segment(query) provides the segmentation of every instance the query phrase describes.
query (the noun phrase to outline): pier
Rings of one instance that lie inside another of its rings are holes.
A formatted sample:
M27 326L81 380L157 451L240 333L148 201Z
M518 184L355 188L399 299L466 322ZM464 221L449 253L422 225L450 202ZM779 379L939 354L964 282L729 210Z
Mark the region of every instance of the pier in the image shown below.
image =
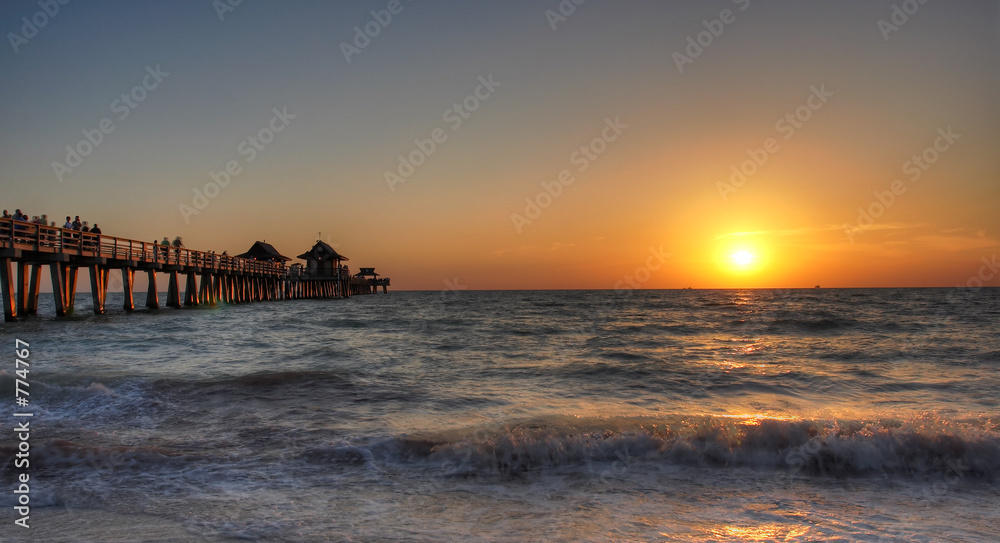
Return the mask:
M110 269L121 269L124 297L124 309L131 312L136 308L132 289L136 271L147 273L148 286L145 304L148 309L159 309L157 272L167 275L167 307L177 308L220 303L234 303L311 298L337 298L377 292L376 284L388 286L388 279L359 275L351 276L347 267L341 264L347 258L333 252L337 258L314 251L309 253L316 263L310 267L286 266L287 257L283 257L265 243L257 242L247 254L232 256L61 228L10 219L0 219L0 281L2 285L4 319L8 322L15 321L21 316L37 314L41 274L48 265L57 316L72 315L74 308L79 268L89 270L94 313L104 314ZM180 287L181 276L185 281L183 291Z

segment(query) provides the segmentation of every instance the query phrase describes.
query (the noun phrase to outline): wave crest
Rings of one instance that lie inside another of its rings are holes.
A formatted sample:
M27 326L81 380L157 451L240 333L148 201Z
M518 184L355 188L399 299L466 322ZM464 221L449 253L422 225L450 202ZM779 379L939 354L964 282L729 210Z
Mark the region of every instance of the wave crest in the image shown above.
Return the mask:
M1000 473L1000 435L995 421L944 422L936 419L850 421L787 420L701 416L687 417L679 416L666 419L595 420L551 425L551 421L529 422L494 430L478 429L431 436L393 436L365 444L363 458L395 463L431 462L450 465L454 473L512 475L593 462L637 461L714 468L782 469L809 476L923 476L956 473L965 478L993 482ZM343 457L338 454L331 454L330 461Z

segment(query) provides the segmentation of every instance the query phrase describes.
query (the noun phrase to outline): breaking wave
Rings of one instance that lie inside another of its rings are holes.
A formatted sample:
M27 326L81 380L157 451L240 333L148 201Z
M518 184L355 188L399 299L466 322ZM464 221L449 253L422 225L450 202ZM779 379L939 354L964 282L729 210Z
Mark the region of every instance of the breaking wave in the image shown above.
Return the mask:
M301 456L308 461L341 464L403 464L436 463L450 466L453 473L476 475L514 475L595 462L651 462L710 468L741 468L791 470L803 476L847 477L860 476L925 476L954 473L972 480L992 482L1000 475L1000 421L990 418L951 423L930 415L909 420L780 420L758 417L677 416L665 419L598 419L571 422L531 421L499 429L480 429L432 435L400 435L371 440L367 443L309 448Z

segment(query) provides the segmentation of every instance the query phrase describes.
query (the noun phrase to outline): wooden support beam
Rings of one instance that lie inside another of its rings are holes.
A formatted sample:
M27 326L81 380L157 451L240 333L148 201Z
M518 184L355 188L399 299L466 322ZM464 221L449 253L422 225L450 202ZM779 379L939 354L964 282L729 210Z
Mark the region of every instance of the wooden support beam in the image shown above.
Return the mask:
M0 261L0 283L2 283L2 289L4 320L7 322L13 322L17 320L17 302L15 299L15 285L12 264L12 259L3 257Z
M197 293L196 304L208 304L208 285L210 281L207 280L209 274L205 273L202 273L199 283Z
M67 266L63 269L66 276L64 283L66 288L65 305L66 312L69 316L73 314L75 307L75 299L78 280L79 267Z
M17 314L22 315L27 314L28 301L29 295L29 263L20 260L17 264L18 273L17 286Z
M129 312L134 311L134 304L133 289L135 268L121 268L122 277L124 300L123 304L124 310Z
M49 264L56 315L61 317L66 315L66 287L65 283L66 277L64 270L65 264L57 262L53 262Z
M101 266L93 265L89 267L89 272L91 285L93 306L93 310L96 315L104 314L104 294L102 290L105 284L102 275L105 273Z
M222 293L221 286L222 276L218 274L215 274L212 281L213 303L218 303L222 301Z
M186 282L184 304L186 306L197 306L198 304L197 282L195 272L188 272L186 275Z
M173 270L169 272L168 281L167 307L179 308L181 307L177 271Z
M28 301L26 309L26 314L31 315L37 314L38 300L40 288L40 270L42 265L34 262L31 266L31 270L29 282L29 286Z
M152 309L158 309L159 307L158 295L155 270L151 269L147 270L148 284L146 302L146 307Z

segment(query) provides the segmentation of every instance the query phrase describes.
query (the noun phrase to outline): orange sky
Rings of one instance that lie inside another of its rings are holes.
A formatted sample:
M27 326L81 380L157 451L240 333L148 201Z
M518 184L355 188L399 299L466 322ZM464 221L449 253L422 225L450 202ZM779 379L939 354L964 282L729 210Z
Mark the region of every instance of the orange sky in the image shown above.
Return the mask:
M1000 285L1000 273L991 264L1000 252L1000 105L1000 16L996 2L926 3L894 31L884 34L878 21L891 21L893 1L861 6L694 1L657 5L640 2L587 3L554 28L539 3L410 5L348 62L341 46L371 19L370 6L244 4L220 21L214 12L123 3L107 17L84 5L68 9L28 43L0 57L0 68L8 76L0 161L3 205L60 220L68 213L100 223L105 233L149 241L180 234L190 248L237 253L263 238L287 255L301 254L320 236L350 258L352 267L375 266L399 289L441 289L452 283L471 289L814 287ZM113 119L114 130L60 182L52 166L104 118ZM112 104L157 66L169 74L122 120ZM687 65L675 61L711 25L727 8L734 19ZM185 211L232 160L240 170L196 215ZM269 127L282 129L250 159L246 142ZM1 20L16 22L33 4L12 3L0 9ZM420 159L403 181L398 156ZM742 250L754 261L740 266L731 257ZM274 120L281 109L295 117Z

